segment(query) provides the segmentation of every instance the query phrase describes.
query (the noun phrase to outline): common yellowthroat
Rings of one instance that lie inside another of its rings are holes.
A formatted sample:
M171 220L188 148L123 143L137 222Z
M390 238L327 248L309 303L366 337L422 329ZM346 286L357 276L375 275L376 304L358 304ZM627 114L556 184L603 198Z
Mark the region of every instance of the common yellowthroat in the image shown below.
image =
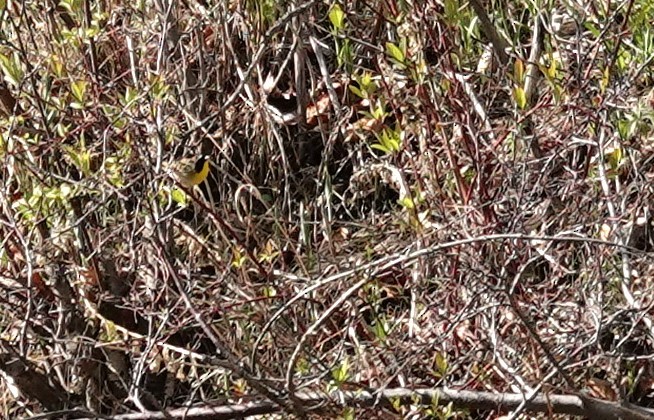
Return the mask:
M188 168L180 168L176 173L178 181L185 187L189 188L201 184L207 177L209 173L209 156L203 155L196 160L195 164Z

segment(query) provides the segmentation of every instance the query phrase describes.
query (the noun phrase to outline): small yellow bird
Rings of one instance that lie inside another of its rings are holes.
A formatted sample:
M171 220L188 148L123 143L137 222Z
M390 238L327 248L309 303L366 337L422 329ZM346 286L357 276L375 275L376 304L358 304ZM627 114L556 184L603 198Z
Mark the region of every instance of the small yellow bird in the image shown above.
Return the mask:
M189 168L177 170L176 173L178 181L185 187L188 188L201 184L207 177L209 173L209 156L203 155L198 158L193 166Z

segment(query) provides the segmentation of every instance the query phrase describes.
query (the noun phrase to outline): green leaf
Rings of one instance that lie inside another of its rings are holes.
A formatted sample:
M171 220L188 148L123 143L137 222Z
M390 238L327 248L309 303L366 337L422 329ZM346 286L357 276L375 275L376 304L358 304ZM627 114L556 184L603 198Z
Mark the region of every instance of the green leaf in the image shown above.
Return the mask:
M435 363L437 371L440 376L440 377L444 377L447 373L448 368L448 364L446 355L442 353L436 353L435 358Z
M332 376L335 381L340 384L348 380L349 378L349 372L350 368L348 358L347 360L347 356L336 368L332 369Z
M334 4L329 12L329 19L333 26L337 31L344 29L344 24L345 14L342 9L338 4Z
M74 14L78 11L82 10L82 4L81 0L62 0L59 2L59 6L62 7L68 11L69 13Z
M269 298L277 296L277 292L275 288L272 286L265 286L263 289L263 296Z
M371 146L380 150L386 150L386 153L397 152L400 150L401 142L401 137L402 133L400 128L396 126L395 129L387 128L389 127L384 128L380 134L376 134L379 144L378 146L373 145Z
M246 256L239 248L235 248L234 250L234 254L232 260L232 264L231 262L232 267L237 268L237 269L243 267L243 266L247 260Z
M352 47L349 39L344 39L340 45L341 46L337 45L337 57L339 66L344 66L351 67L352 62L354 57Z
M452 417L453 415L453 404L451 401L444 409L442 414L441 415L443 419L448 419Z
M514 63L514 76L516 81L520 83L522 83L524 79L524 65L521 59L516 59Z
M382 151L383 153L388 154L392 151L391 150L381 144L377 143L371 145L371 148Z
M602 78L600 82L600 89L602 93L604 93L609 84L610 80L610 68L607 66L602 73Z
M91 156L90 152L83 147L79 150L78 150L71 146L65 145L63 147L66 152L75 165L82 174L86 176L90 175L90 164Z
M306 358L300 357L297 362L296 365L296 371L304 375L308 374L310 371L311 366L310 365Z
M118 116L120 112L118 108L112 105L106 104L102 104L101 106L100 104L100 109L105 117L109 120L113 120L116 116Z
M521 109L525 109L525 108L527 104L526 95L524 89L521 87L516 87L513 92L514 94L514 98L518 107Z
M358 88L354 86L350 85L349 88L350 91L354 94L360 98L365 99L366 99L366 95Z
M375 335L375 336L381 343L385 342L388 334L387 330L388 331L386 323L384 319L383 318L380 318L376 319L373 325L373 331Z
M58 78L64 77L65 73L65 68L60 58L56 56L52 56L49 63L50 64L50 68L55 76Z
M20 61L16 55L10 57L0 54L0 65L7 81L16 87L20 87L19 86L23 77L23 72L19 65Z
M420 85L424 84L425 78L428 72L427 66L426 62L422 59L418 59L411 68L411 77L416 83Z
M373 81L371 72L365 72L356 78L356 80L358 87L354 86L350 86L350 90L356 95L363 99L367 99L371 97L375 93L377 89L377 84Z
M458 12L459 0L444 0L444 15L449 22L456 22L458 19Z
M608 161L609 168L613 170L618 169L623 162L623 151L621 147L617 147L605 155Z
M83 80L79 80L71 83L71 91L74 98L79 105L83 106L85 101L86 91L87 85L89 83Z
M387 54L399 64L404 65L405 60L405 56L403 52L399 47L394 44L390 42L386 42L386 50Z
M100 32L100 28L96 26L91 26L84 31L85 38L89 39L92 38L96 37Z
M364 72L359 79L359 83L361 87L367 90L371 88L372 87L376 87L372 81L372 74L369 72Z
M128 86L126 89L124 96L120 99L121 103L126 107L130 107L136 100L138 96L138 94L137 90L133 88Z
M104 166L106 170L107 178L110 183L116 187L120 188L124 186L124 181L122 173L122 168L124 165L124 157L116 156L110 156L104 161ZM175 199L175 191L171 193L173 201L180 203Z
M162 77L156 75L151 82L151 91L154 97L155 98L161 100L167 94L169 90L169 86L165 82Z
M341 418L344 420L354 420L356 419L354 407L346 407L342 409Z
M382 99L377 100L375 104L373 109L371 104L371 111L369 114L370 118L372 118L381 122L385 119L388 114L387 113L385 109L385 104L384 104Z
M415 204L412 198L407 196L408 197L404 197L398 200L399 204L403 206L405 208L410 210L415 208Z
M596 24L589 20L586 20L584 24L584 29L588 30L591 34L593 39L594 38L599 38L601 31L599 27Z
M550 57L550 64L546 72L547 76L552 80L556 78L557 74L557 69L558 65L557 61L554 57Z
M171 190L171 196L172 200L182 206L186 206L188 203L188 199L186 195L182 190L175 188Z
M103 323L104 327L104 331L101 334L101 340L108 342L113 342L119 337L118 332L115 323L106 319Z

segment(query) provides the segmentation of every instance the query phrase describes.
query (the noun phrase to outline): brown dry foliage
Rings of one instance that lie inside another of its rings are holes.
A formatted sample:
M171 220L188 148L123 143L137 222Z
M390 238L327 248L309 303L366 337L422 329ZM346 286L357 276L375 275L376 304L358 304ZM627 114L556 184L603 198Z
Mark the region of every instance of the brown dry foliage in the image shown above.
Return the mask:
M542 72L523 110L516 105L516 90L525 86L519 63L527 67L535 17L518 3L486 5L505 38L513 40L510 64L479 68L485 42L467 5L454 20L439 2L357 2L343 6L346 27L335 32L329 19L330 2L167 2L86 1L73 1L71 10L51 2L10 2L0 18L4 80L0 84L1 164L0 265L3 370L11 357L21 359L66 394L65 404L107 414L211 402L247 401L286 395L287 391L369 387L446 387L479 391L572 393L600 388L599 398L622 398L649 407L653 369L651 259L649 204L652 200L651 71L646 64L619 67L635 29L629 26L640 5L603 12L601 3L542 11L544 38L543 73L554 59L559 65L547 79ZM212 155L212 173L200 188L185 191L189 204L182 209L173 199L181 194L167 167L179 158L197 156L201 151ZM2 417L24 416L43 410L43 401L24 392L18 402L2 393ZM358 416L423 416L427 408L406 407L357 410ZM401 136L399 151L387 153L371 147L383 132ZM375 87L364 100L353 92L366 73ZM392 59L388 43L405 44L403 64ZM457 417L494 417L498 412L457 413ZM306 121L297 112L298 98L307 98ZM15 81L7 71L13 62L21 70ZM552 25L554 12L567 26Z

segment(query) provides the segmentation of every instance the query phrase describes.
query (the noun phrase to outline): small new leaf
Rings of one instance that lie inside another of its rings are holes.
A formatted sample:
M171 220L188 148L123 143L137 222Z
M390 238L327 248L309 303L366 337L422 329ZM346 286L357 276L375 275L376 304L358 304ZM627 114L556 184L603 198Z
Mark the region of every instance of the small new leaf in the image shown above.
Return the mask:
M371 145L372 148L377 150L381 151L386 154L390 153L391 151L390 149L386 147L381 144L377 143Z
M353 94L362 99L366 99L366 95L358 88L355 86L351 85L350 84L349 89Z
M18 87L23 77L23 72L19 65L19 61L16 55L10 57L0 54L0 65L5 75L6 80L10 83L16 87Z
M176 188L171 191L171 197L173 201L184 207L188 204L188 199L186 195L182 190Z
M521 87L516 87L514 90L514 96L517 106L521 109L525 109L525 108L527 104L526 95L524 89Z
M386 42L386 52L397 64L401 66L405 66L405 55L401 49L397 46L390 42Z
M514 63L514 76L516 81L520 83L522 83L524 79L524 65L521 59L516 59Z
M75 100L80 104L84 103L85 96L88 83L82 80L79 80L71 83L71 91Z
M408 196L407 196L397 201L405 208L411 210L415 208L415 206L414 202L412 198Z
M610 80L610 68L607 66L602 73L602 77L600 83L600 89L602 93L604 93L609 84Z
M336 31L341 31L344 27L345 23L344 22L345 14L342 9L338 4L334 4L329 12L329 19L333 26Z
M348 359L344 358L340 365L333 369L332 370L332 376L335 381L339 384L343 383L349 379L349 372L350 368Z

